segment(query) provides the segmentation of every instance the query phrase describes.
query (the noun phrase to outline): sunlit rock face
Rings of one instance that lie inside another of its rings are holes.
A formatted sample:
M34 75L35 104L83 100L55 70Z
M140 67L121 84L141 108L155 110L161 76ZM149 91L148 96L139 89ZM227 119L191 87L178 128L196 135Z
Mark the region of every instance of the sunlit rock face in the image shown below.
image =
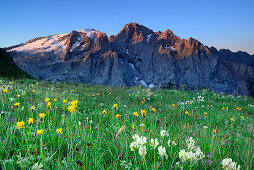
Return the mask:
M108 37L105 33L91 29L84 29L80 31L73 31L68 34L61 34L36 38L29 41L27 43L7 48L6 49L11 55L18 66L39 80L46 80L56 82L61 82L65 81L74 82L80 82L90 84L100 84L114 86L135 86L140 85L151 88L156 87L168 87L174 85L180 85L184 84L193 89L208 89L233 94L250 95L254 95L254 56L244 52L232 52L228 50L219 50L205 46L194 38L182 39L177 36L170 30L154 32L150 29L144 26L135 23L131 23L124 26L124 28L116 35Z

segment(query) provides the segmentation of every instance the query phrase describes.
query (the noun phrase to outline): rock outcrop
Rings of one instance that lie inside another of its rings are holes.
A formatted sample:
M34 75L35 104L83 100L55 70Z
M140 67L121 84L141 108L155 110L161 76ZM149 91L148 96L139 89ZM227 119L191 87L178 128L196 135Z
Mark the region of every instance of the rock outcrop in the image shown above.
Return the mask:
M108 37L105 33L91 29L86 29L69 33L37 38L16 46L7 48L17 65L39 80L47 80L57 82L67 81L74 82L81 82L91 84L100 84L114 86L133 86L142 85L148 87L168 87L172 85L179 85L184 84L188 87L195 89L208 89L231 94L254 95L254 56L244 52L232 52L228 50L218 50L213 47L209 48L193 38L186 39L182 39L177 36L170 30L154 32L150 29L144 26L135 23L131 23L124 26L124 28L116 35Z

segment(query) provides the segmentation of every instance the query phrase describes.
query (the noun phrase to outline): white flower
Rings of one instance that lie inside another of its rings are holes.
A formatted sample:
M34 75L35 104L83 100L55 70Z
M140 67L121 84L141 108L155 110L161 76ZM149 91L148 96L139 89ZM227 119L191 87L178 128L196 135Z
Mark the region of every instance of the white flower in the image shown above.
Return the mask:
M137 134L133 135L132 138L133 140L137 140L138 137L139 139L139 135Z
M130 145L131 151L133 151L138 148L138 145L136 141L132 142Z
M172 141L169 139L167 143L168 143L169 147L178 145L173 141Z
M144 157L146 154L146 146L140 146L138 151L141 156Z
M140 126L143 127L146 125L143 123L141 123Z
M165 147L159 146L158 149L158 153L163 159L164 155L167 159L168 156L167 156Z
M145 145L143 144L147 143L147 138L142 136L140 138L136 138L138 139L136 140L139 145Z
M81 126L81 122L80 121L78 122L79 126Z
M195 148L195 142L193 138L191 137L187 139L186 138L187 148L188 146L188 151L194 150Z
M203 126L204 129L207 129L209 127L207 126Z
M156 139L151 139L150 144L151 147L153 147L153 149L157 149L156 148L159 144L158 139L157 141L157 137Z
M225 160L224 158L221 164L223 165L223 169L226 170L240 170L240 166L239 164L237 168L237 164L234 162L233 162L231 158L226 158Z
M167 137L169 136L168 132L165 130L161 130L160 135L162 138Z
M185 151L186 150L181 150L179 153L179 157L183 163L184 162L187 161L188 157L187 159L187 155Z

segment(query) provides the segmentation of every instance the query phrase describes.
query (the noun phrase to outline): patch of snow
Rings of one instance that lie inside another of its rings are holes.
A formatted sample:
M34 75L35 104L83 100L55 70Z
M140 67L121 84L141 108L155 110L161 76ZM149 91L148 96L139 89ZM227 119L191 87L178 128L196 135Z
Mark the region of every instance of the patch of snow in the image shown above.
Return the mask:
M53 50L55 50L64 51L66 47L65 44L66 40L60 41L61 40L59 39L68 34L61 34L57 35L54 35L50 37L45 37L37 40L30 43L25 44L25 45L14 48L8 51L19 51L17 52L26 51L31 51L33 50L37 52L37 51L41 52L42 51L49 52Z
M134 69L135 69L134 65L131 63L129 63L130 67Z
M147 84L142 80L141 79L140 83L142 86L147 87Z
M147 35L147 36L146 40L148 44L150 40L152 34L148 34L150 35Z
M148 86L150 88L155 88L156 87L153 83Z
M77 41L71 46L73 47L69 50L72 51L81 43Z
M172 51L176 51L176 49L172 46L168 46L170 47L166 46L163 48L168 49Z
M93 38L93 33L97 33L96 32L94 29L90 28L85 28L79 31L80 32L86 33L87 36L91 38Z

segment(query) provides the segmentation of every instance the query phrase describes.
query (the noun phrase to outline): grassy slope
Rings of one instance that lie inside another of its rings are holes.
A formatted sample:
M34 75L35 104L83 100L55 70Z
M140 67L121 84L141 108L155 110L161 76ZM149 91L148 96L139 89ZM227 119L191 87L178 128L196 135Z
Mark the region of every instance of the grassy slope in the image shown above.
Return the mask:
M0 49L0 77L11 78L16 78L14 79L21 78L27 78L31 79L33 77L31 76L22 70L18 67L16 65L13 61L12 57L7 54L1 47Z
M205 91L199 93L179 90L154 90L148 91L141 88L115 88L100 86L90 86L79 84L56 84L44 82L26 81L15 81L4 87L7 82L0 82L0 111L2 110L0 121L0 165L9 169L24 167L25 168L33 166L36 162L43 163L43 168L50 169L78 169L77 161L83 162L82 169L124 169L120 161L126 161L132 164L131 169L137 168L146 169L145 163L149 169L170 169L179 169L182 165L184 170L191 167L195 169L220 169L222 159L231 158L244 169L253 169L253 124L254 102L253 98L227 96ZM211 154L193 165L188 162L182 163L178 157L179 150L186 149L185 138L192 136L204 154ZM133 133L148 137L146 148L148 148L144 161L137 151L131 152L129 147L131 142ZM162 160L156 152L150 149L149 142L151 138L158 138L160 145L165 146L168 158ZM75 113L71 114L66 110L72 100L78 100L78 106ZM163 129L170 133L168 138L162 139L159 132ZM25 128L18 130L16 126L17 120L25 122ZM170 147L166 144L169 138L178 144L174 147ZM51 98L51 109L46 107L45 98ZM43 128L44 132L41 138L35 131ZM140 109L144 109L148 112L145 117L141 116ZM35 122L29 126L27 122L28 118L34 118ZM56 133L57 128L63 128L63 136ZM44 120L39 118L38 113L46 113ZM117 135L119 129L125 125L125 130ZM16 102L20 103L20 107L11 108ZM118 104L119 109L112 109L113 104ZM36 108L34 112L29 109L33 104ZM198 96L202 96L204 101L197 101ZM103 109L107 109L107 115L102 114ZM139 117L134 117L133 112L138 112ZM213 129L218 131L213 139ZM151 108L156 108L156 113L151 112ZM208 117L206 120L203 112L207 112ZM3 89L9 89L8 93L3 93ZM244 116L245 120L241 121L239 116ZM115 118L115 114L120 114L120 118ZM236 110L236 106L242 108L242 110ZM185 111L189 111L189 115L185 115ZM64 99L69 103L63 104ZM178 102L185 102L184 106ZM21 97L15 97L19 93ZM213 162L209 165L208 160ZM203 126L209 127L205 130ZM22 156L21 160L18 155ZM70 90L74 90L73 94ZM140 126L143 122L144 126Z

